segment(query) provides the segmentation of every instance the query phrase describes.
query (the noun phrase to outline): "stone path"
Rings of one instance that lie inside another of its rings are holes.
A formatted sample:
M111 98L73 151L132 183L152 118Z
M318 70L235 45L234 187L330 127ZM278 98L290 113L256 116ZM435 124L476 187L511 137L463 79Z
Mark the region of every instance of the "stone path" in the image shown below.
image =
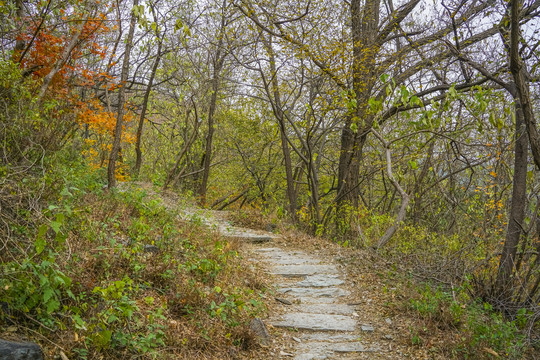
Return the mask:
M277 328L283 328L294 344L294 352L276 350L276 358L292 358L296 360L341 359L363 359L380 358L381 344L367 339L373 338L367 335L375 331L373 324L361 323L353 301L349 297L348 284L344 274L337 264L298 250L288 250L277 246L273 240L277 238L275 234L247 229L235 228L215 212L194 213L186 212L183 217L193 219L197 217L209 226L218 229L224 236L238 238L253 244L251 257L277 278L275 300L280 303L282 313L264 321Z
M347 281L337 265L332 263L326 263L321 259L301 251L286 250L278 247L260 247L253 250L278 279L276 297L284 303L292 304L283 306L284 313L269 320L273 326L288 329L297 343L294 360L342 359L359 358L360 352L364 355L380 351L380 345L376 343L362 342L363 333L375 331L372 325L360 323L355 307L348 299Z

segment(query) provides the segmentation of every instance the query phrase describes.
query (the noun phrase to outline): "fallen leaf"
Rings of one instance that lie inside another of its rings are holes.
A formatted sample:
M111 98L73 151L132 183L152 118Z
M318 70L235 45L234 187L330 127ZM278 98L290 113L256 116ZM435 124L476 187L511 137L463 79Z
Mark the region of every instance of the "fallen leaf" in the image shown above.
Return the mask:
M500 356L497 352L490 348L484 347L483 350L488 353L497 357L501 357Z
M16 332L18 329L18 327L16 326L9 326L6 330L6 332Z

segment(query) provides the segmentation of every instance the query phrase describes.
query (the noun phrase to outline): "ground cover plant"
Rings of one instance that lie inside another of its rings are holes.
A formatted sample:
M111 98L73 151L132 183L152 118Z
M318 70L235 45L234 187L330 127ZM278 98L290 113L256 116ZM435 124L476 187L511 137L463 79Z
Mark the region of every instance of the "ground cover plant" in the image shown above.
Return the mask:
M196 222L180 220L177 212L163 206L159 198L149 196L142 190L104 192L96 176L81 181L81 172L74 172L75 182L66 181L58 195L42 212L27 247L13 246L10 238L5 245L10 250L3 252L1 272L2 334L8 338L31 337L41 342L49 356L58 356L59 349L70 358L171 358L199 356L221 358L256 349L256 342L248 326L253 317L264 315L265 307L261 297L266 289L256 273L246 268L236 249L237 245L226 241L216 233ZM83 164L77 171L89 171Z

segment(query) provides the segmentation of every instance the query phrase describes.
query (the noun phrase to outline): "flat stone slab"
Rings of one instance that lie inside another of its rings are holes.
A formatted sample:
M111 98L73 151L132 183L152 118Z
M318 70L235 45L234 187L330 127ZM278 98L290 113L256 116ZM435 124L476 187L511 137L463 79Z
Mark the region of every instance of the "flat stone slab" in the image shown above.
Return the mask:
M366 324L362 324L361 326L361 330L365 332L374 332L374 327L372 325Z
M336 304L336 303L339 298L327 297L309 297L305 297L294 298L292 297L290 298L295 302L302 305L299 306L310 305L320 304L327 305ZM300 310L304 312L302 309Z
M356 320L348 316L341 315L321 314L317 314L298 312L296 313L292 313L284 314L281 321L276 321L272 323L273 326L278 327L293 328L312 331L354 331L356 327Z
M327 342L306 342L308 343L303 343L298 346L297 354L294 359L297 360L307 360L334 359L336 354L356 353L363 352L372 352L379 351L381 348L367 347L358 342L329 343Z
M284 265L274 266L272 273L275 275L280 275L286 277L305 277L310 275L321 274L337 274L338 272L337 268L333 265L313 264L307 264L305 265Z
M329 358L330 354L328 353L321 353L309 352L307 353L297 354L294 358L294 360L324 360Z
M243 233L230 233L226 234L223 234L224 237L234 238L239 240L256 244L269 242L273 240L273 238L269 236L257 234Z
M358 341L360 336L356 334L344 333L340 333L332 334L320 332L313 332L307 333L302 333L301 340L305 341L312 340L328 342L345 342Z
M320 274L308 276L303 280L297 283L296 285L302 287L321 287L336 286L344 284L344 281L338 278L338 275Z
M336 298L345 296L350 295L349 291L340 288L334 287L320 288L304 287L293 287L289 288L282 288L278 289L278 292L294 297L317 297Z
M334 352L341 353L367 352L373 352L381 350L378 348L373 348L371 347L369 348L359 343L338 343L332 345L331 348Z
M305 304L301 305L301 311L307 313L333 314L344 315L351 315L355 311L354 307L346 304L326 304L317 303L313 304Z
M318 264L322 261L308 257L303 257L294 255L286 254L281 255L265 256L264 260L269 263L275 265L290 265L313 264Z

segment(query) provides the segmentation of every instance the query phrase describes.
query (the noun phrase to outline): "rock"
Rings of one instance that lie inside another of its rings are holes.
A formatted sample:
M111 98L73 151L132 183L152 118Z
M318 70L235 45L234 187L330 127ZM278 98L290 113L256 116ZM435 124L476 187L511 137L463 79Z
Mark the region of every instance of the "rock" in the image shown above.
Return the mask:
M386 340L392 340L394 339L392 335L385 335L382 337Z
M365 332L374 332L374 327L370 325L364 324L362 325L361 326L361 330Z
M385 321L388 325L392 325L392 320L390 318L386 318Z
M290 301L289 300L277 297L275 297L275 300L283 304L287 305L291 305L294 304Z
M26 342L14 342L0 339L0 359L5 360L43 360L44 356L40 346L34 343Z
M316 314L298 312L294 313L283 314L281 321L276 321L272 323L273 326L278 327L293 328L314 331L354 331L356 327L356 321L350 317L341 315Z
M251 320L250 324L250 328L252 332L256 335L261 345L265 346L269 346L271 338L266 326L263 321L259 318L255 318Z
M297 342L299 343L303 342L302 341L300 338L296 337L293 336L292 339Z

